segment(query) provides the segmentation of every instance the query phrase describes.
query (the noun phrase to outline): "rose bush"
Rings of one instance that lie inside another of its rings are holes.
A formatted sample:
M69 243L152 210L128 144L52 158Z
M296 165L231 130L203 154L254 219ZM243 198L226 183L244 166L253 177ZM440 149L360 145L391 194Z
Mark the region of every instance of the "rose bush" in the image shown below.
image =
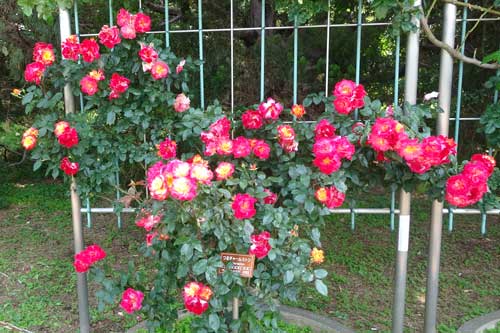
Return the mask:
M478 202L488 191L487 181L493 172L495 161L486 155L475 155L459 174L453 139L431 135L425 121L433 117L437 110L433 104L384 107L380 101L370 99L362 85L345 79L337 83L330 98L320 94L309 96L300 104L287 109L272 97L257 105L240 109L229 120L218 103L201 111L191 106L188 83L195 62L176 57L149 33L152 21L143 13L133 14L121 9L117 18L118 27L103 26L97 40L87 39L80 42L73 36L62 42L60 59L50 44L37 43L33 53L34 63L27 65L25 79L36 84L27 88L23 100L28 113L37 112L37 121L23 136L22 146L31 151L35 170L45 165L47 172L56 178L62 170L67 177L77 177L79 194L88 196L115 187L115 173L125 169L143 167L146 174L145 181L133 181L134 186L145 185L148 195L133 195L137 212L136 226L145 230L145 242L140 250L155 266L147 275L137 273L132 263L116 282L97 267L90 268L91 275L104 286L98 293L101 309L106 303L119 304L128 313L142 313L152 331L170 327L175 319L180 302L197 317L193 322L195 330L201 332L224 332L239 328L253 332L278 330L275 309L279 299L296 300L303 283L313 283L320 294L327 295L327 286L322 282L328 273L319 266L324 260L319 231L331 209L342 206L346 198L379 186L425 191L433 198L446 199L458 208ZM244 279L225 268L220 258L223 251L256 256L253 277ZM94 246L76 255L74 264L77 272L84 272L106 256L102 249ZM70 83L74 96L81 99L82 112L64 115L61 89ZM299 121L313 104L324 111L316 123ZM240 319L232 320L228 308L235 297L241 299ZM359 120L353 118L354 110L359 110ZM117 202L117 211L124 205Z

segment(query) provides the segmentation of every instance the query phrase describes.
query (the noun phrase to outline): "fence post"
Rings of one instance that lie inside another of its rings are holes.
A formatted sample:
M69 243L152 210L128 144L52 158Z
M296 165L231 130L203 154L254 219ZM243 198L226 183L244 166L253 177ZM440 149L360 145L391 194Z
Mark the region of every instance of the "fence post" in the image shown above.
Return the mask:
M429 256L426 295L426 304L424 324L424 333L430 333L436 332L437 316L438 286L442 229L442 214L443 202L434 200L432 206L432 213L430 231ZM448 136L449 128L449 120L451 97L453 74L453 59L446 50L441 50L439 92L439 105L444 112L438 115L437 124L437 134ZM443 32L442 41L454 48L456 16L456 6L451 4L445 4L444 9Z
M74 247L75 253L82 251L84 246L83 237L83 231L81 213L81 204L79 196L76 189L76 180L72 177L70 188L71 196L72 214L72 218L74 238ZM88 293L86 273L77 273L77 287L79 311L80 333L89 333L90 331L89 311L88 302ZM65 40L71 33L70 20L68 9L59 8L60 33L61 41ZM65 113L75 113L75 102L69 83L64 88Z
M261 7L261 48L260 71L260 102L263 102L265 97L265 41L266 33L265 29L266 21L266 5L265 0L262 0Z
M392 314L392 333L403 333L405 311L405 298L407 274L407 264L409 239L410 221L411 194L401 188L399 205L400 209L398 233L398 242L396 262L396 269L394 283L394 294ZM419 30L408 33L406 56L405 81L405 102L416 105L418 73L419 49ZM414 6L420 6L420 0L416 0ZM413 23L419 26L418 20L413 18Z
M198 28L199 46L199 50L200 72L200 105L202 110L206 109L205 108L205 103L204 80L204 60L203 37L203 23L202 0L198 0Z

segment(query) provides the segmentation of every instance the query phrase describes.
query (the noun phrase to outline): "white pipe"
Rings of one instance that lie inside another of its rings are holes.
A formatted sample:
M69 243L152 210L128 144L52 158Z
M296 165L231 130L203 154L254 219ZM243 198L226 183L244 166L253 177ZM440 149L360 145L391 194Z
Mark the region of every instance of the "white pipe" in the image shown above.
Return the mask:
M352 211L356 214L390 214L391 212L390 208L354 208ZM453 209L453 214L464 215L480 215L482 212L478 209ZM90 211L92 213L115 213L114 208L111 207L107 208L91 208ZM330 214L350 214L352 209L334 209L330 210ZM137 208L123 208L121 213L137 213ZM500 209L487 210L485 214L492 215L500 215ZM89 209L85 208L81 208L81 213L87 213ZM443 214L448 214L450 210L446 208L442 210ZM400 214L400 210L395 208L394 213L396 214Z

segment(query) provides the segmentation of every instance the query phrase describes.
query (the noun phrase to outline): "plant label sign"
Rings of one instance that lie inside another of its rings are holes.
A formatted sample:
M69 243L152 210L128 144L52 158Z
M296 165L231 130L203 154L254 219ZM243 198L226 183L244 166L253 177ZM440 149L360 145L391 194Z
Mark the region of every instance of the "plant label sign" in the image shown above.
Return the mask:
M231 271L232 271L238 274L242 277L247 278L251 278L253 275L255 255L251 255L231 253L221 253L221 259L225 266L230 262L232 263ZM219 274L224 272L225 268L219 268Z

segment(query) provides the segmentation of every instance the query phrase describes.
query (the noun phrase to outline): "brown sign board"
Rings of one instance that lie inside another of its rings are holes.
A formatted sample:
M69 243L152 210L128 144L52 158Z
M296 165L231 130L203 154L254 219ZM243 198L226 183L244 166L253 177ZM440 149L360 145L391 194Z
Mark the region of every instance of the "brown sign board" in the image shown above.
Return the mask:
M251 255L231 253L221 253L221 259L225 266L230 262L232 263L231 271L236 273L245 278L251 278L253 275L254 265L255 259L255 255ZM225 268L219 268L219 274L224 272Z

